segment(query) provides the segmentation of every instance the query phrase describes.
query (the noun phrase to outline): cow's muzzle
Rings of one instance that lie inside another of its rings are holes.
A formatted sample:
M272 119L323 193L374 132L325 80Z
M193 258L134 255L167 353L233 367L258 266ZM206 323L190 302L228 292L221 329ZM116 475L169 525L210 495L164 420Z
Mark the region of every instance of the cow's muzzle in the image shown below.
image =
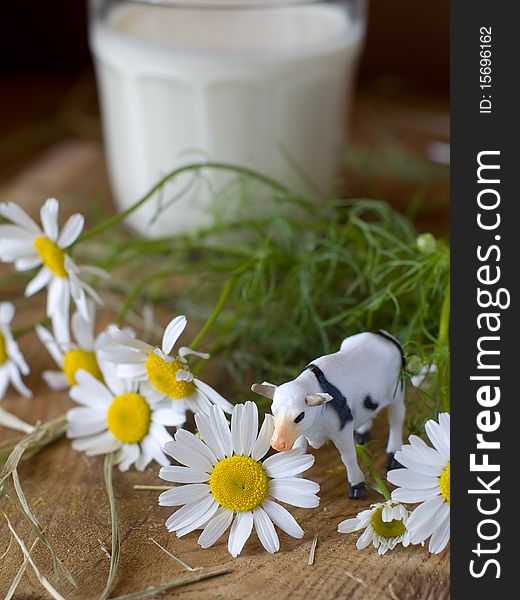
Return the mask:
M293 446L296 440L299 436L296 426L292 424L288 426L286 425L279 427L275 427L275 430L270 442L272 448L277 451L286 451L292 449Z

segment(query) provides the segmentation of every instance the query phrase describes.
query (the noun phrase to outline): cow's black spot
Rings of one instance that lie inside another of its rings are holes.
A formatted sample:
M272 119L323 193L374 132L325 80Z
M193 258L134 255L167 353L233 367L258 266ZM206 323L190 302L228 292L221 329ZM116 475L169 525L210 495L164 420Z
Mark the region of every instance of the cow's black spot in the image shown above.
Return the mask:
M378 408L379 404L374 402L369 394L368 394L364 400L364 406L367 410L371 410L374 411Z
M328 403L337 413L340 420L340 429L343 429L347 422L352 421L353 419L352 413L347 403L347 399L336 386L333 385L325 376L321 369L317 365L311 364L306 367L313 372L316 377L322 393L326 393L332 396L332 400Z

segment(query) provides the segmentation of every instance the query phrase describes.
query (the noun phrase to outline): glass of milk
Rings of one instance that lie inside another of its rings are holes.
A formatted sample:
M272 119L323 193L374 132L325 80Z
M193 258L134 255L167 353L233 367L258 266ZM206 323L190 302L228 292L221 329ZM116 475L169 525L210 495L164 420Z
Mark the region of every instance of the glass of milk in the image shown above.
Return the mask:
M115 199L122 210L144 195L160 178L180 165L209 160L247 166L276 179L295 190L309 192L309 183L324 194L332 188L343 156L347 134L346 125L358 59L365 31L367 0L90 0L91 14L90 41L96 69L110 179ZM193 185L193 175L185 174L171 182L129 218L130 224L145 235L164 236L192 230L211 224L213 195L211 191L226 182L225 175L207 170L204 185Z

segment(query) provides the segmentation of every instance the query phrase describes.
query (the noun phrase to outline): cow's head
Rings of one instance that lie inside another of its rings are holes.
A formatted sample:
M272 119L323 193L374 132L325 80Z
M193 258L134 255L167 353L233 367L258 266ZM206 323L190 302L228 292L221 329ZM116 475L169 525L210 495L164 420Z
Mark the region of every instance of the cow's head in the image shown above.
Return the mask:
M272 400L272 412L274 419L275 429L271 441L272 448L278 451L284 451L292 448L297 438L304 434L313 424L321 406L333 398L327 393L307 393L296 380L277 386L267 383L255 384L251 387L252 391Z

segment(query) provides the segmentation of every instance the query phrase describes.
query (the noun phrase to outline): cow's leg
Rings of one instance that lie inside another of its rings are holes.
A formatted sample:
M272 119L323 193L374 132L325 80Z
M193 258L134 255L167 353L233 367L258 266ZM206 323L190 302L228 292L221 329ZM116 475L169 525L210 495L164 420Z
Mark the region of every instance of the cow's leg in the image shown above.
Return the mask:
M358 464L355 446L353 425L351 421L345 425L342 431L338 433L338 436L334 436L333 441L340 453L341 459L346 468L348 481L350 485L349 497L357 499L366 496L365 477Z
M400 382L399 387L388 407L389 434L387 448L387 469L390 470L403 467L394 458L395 452L401 449L403 442L403 430L405 415L404 390L404 386Z
M370 432L372 425L372 419L369 419L365 424L356 429L354 434L355 436L355 441L359 444L365 445L370 439Z

